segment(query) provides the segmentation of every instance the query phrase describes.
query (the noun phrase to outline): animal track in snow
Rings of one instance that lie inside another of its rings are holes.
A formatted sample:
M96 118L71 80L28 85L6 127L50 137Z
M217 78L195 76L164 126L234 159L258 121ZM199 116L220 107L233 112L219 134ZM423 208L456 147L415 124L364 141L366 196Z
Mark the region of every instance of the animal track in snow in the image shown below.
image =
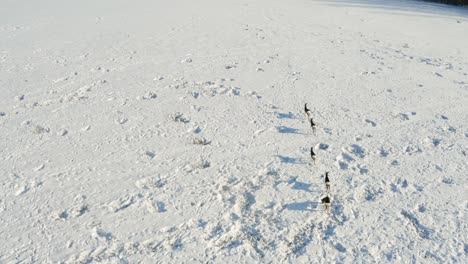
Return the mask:
M342 156L337 156L335 160L336 160L336 163L335 163L337 167L338 168L342 170L347 170L349 166L348 163L348 161L341 155Z
M57 134L57 135L62 136L64 136L68 134L68 130L64 129L61 129Z
M394 118L398 118L403 121L407 121L410 120L410 116L412 115L412 116L416 115L416 112L412 112L408 113L399 113L395 115L394 114Z
M424 64L434 66L441 69L449 70L453 68L453 66L451 63L447 63L445 62L441 59L422 58L421 58L419 58L418 61Z
M104 231L103 229L96 227L94 227L92 231L92 237L98 240L103 241L109 241L113 239L113 237L112 233Z
M241 91L240 88L236 87L227 87L229 88L224 88L219 91L220 94L231 95L237 96L241 95Z
M360 174L367 174L369 171L366 167L365 165L358 164L356 159L351 156L348 152L348 151L352 153L360 158L364 158L365 156L365 152L362 148L355 144L354 144L344 149L342 149L343 151L340 156L337 156L335 160L337 162L335 163L338 168L342 170L346 170L350 168L354 171Z
M32 170L35 172L39 171L45 168L45 165L44 164L40 164L40 165Z
M369 186L370 185L362 185L362 186L354 191L354 195L356 200L363 201L375 201L378 197L384 193L384 191L382 188Z
M346 152L352 153L353 155L358 157L362 159L363 158L366 156L366 151L360 146L356 144L353 144L345 148L343 155L346 155L345 151ZM347 159L349 159L348 157Z
M383 147L382 146L378 152L380 156L384 158L388 156L390 154L389 150L387 150Z
M148 159L152 160L151 159L155 158L156 154L154 151L145 151L145 155Z
M73 102L77 102L86 100L89 98L89 94L93 89L98 88L103 84L107 83L106 82L105 80L100 80L102 81L97 81L91 84L83 86L76 90L76 91L62 97L58 102L62 103Z
M228 70L233 68L237 68L237 63L236 62L232 63L227 65L226 64L224 68Z
M196 138L194 139L193 139L192 143L196 145L204 145L202 146L208 145L212 142L210 141L205 138Z
M191 127L187 130L188 133L192 133L197 134L201 133L201 131L202 131L200 127L196 125L195 125Z
M403 215L405 219L409 221L409 222L414 228L416 232L421 238L426 239L430 239L431 237L431 230L430 230L419 222L419 220L412 214L407 211L403 210L401 212L402 217Z
M315 226L313 223L308 223L299 229L294 231L291 239L287 239L282 247L283 255L286 257L291 254L295 255L300 253L312 240L314 236L313 237L313 233Z
M148 100L155 99L157 98L157 94L154 92L147 92L147 93L141 96L139 96L138 95L137 100Z
M457 131L454 127L450 126L446 129L449 131L453 133L455 133Z
M117 212L126 208L133 204L136 200L138 198L134 195L126 195L126 196L119 198L119 199L112 202L108 205L109 211L113 212Z
M437 138L426 137L424 140L424 142L426 146L435 147L439 146L442 140Z
M184 116L182 113L177 112L171 116L172 119L177 122L188 123L191 121L185 117Z
M408 183L406 179L397 178L397 179L393 181L390 185L392 191L395 192L400 192L400 187L402 188L406 188L408 187Z
M318 143L315 147L315 149L326 150L329 148L329 145L324 143Z
M412 155L416 153L421 153L422 151L422 149L420 147L413 144L409 144L411 145L406 146L404 150L405 153L409 155Z
M51 218L54 220L67 220L70 218L74 218L79 217L85 213L89 210L87 205L85 204L80 204L82 205L77 205L67 210L57 211L56 211L52 213Z
M185 92L190 95L196 99L203 95L210 97L213 97L218 95L235 96L241 96L241 88L230 85L225 84L226 79L221 79L220 81L214 82L215 81L194 82L190 84L199 88L199 90L190 92L190 91ZM245 95L259 99L262 97L254 91L247 92ZM184 89L189 83L186 82L183 86ZM175 88L179 88L179 86Z
M442 181L442 183L449 184L454 184L454 180L450 178L443 178Z
M322 131L327 134L330 135L332 135L333 131L332 133L333 130L329 128L323 128Z
M200 97L201 93L197 91L188 92L187 90L187 94L188 93L194 97L196 99Z
M248 251L252 251L248 254L258 255L262 259L265 255L265 251L269 249L269 246L266 242L262 235L252 226L238 223L240 222L235 222L235 224L226 232L217 238L212 242L214 246L220 249L228 249L240 246L244 247Z
M376 127L377 125L374 121L367 119L365 119L365 122L369 124L373 127Z
M263 97L256 92L254 91L250 91L245 94L252 97L253 97L257 99L261 99Z
M164 203L163 202L158 200L153 197L149 197L144 200L144 204L149 213L161 213L166 211L166 207Z
M121 125L126 123L128 120L128 118L124 116L122 112L118 111L117 113L117 117L115 119L115 123L117 124L121 124Z
M24 95L18 95L14 97L15 101L19 101L17 102L22 101L23 101L25 97Z
M250 192L246 192L242 194L237 196L236 195L236 200L234 210L237 215L242 216L240 215L244 215L250 210L251 206L255 203L255 198Z
M199 160L199 161L187 164L186 165L182 167L182 170L186 172L192 172L196 170L205 169L211 167L211 163L203 158Z
M190 58L186 58L182 60L181 59L181 63L192 63L192 59Z
M357 164L356 166L352 166L351 169L354 171L359 173L360 174L366 174L370 171L364 166L366 165Z
M448 117L444 115L440 115L440 118L444 120L448 120L449 118Z
M42 186L42 181L39 181L33 180L29 182L23 182L15 185L15 190L14 194L15 196L19 196L24 194L41 186Z
M47 127L44 127L40 125L37 125L32 128L32 133L41 135L39 134L49 133L50 131L51 130Z
M135 184L136 186L141 189L148 189L161 188L165 186L167 182L166 180L162 179L159 177L148 177L138 180Z
M18 196L23 194L27 192L28 190L29 192L29 187L28 185L23 183L24 184L19 184L16 188L15 195Z

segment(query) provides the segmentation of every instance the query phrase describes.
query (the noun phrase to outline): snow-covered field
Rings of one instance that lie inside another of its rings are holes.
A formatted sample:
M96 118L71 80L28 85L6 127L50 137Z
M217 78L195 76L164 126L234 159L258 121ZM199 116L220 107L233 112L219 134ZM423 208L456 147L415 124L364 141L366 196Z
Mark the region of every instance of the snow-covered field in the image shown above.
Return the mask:
M0 263L327 263L466 263L468 251L468 128L468 10L418 2L398 1L224 0L172 1L86 0L0 1ZM325 193L322 174L330 171L332 207L330 213L324 212L319 198ZM318 133L313 135L303 109L305 102L312 110ZM310 147L315 147L317 164L310 161Z

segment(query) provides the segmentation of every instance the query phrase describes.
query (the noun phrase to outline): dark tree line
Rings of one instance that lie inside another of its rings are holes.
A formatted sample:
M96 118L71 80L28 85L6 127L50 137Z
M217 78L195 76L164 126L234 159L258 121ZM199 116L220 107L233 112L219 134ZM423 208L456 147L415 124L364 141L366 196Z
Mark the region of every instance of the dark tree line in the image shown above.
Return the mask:
M463 6L468 6L468 0L426 0L424 1L435 2L447 4Z

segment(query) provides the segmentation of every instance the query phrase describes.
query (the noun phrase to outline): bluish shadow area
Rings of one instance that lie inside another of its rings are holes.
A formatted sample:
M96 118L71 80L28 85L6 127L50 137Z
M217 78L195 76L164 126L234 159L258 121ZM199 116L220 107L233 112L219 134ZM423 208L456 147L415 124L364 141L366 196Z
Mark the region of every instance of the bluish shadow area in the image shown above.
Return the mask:
M351 147L351 151L355 154L359 156L360 158L364 158L365 156L365 152L363 148L356 144L352 144Z
M325 231L325 237L327 237L327 238L336 234L335 233L336 226L332 225L328 225L326 230Z
M294 211L314 211L314 209L316 209L319 203L318 202L314 202L308 201L306 202L290 203L285 206L286 209Z
M288 113L276 113L277 118L282 119L294 119L296 118L294 114L290 112Z
M412 214L402 209L401 214L409 220L417 230L420 237L426 239L431 239L431 234L433 231L420 223L418 219Z
M412 12L427 16L443 16L447 17L458 16L462 16L468 19L468 8L437 3L427 2L419 0L381 0L324 0L319 2L330 6L345 7L372 8L387 13L391 13Z
M296 164L305 164L305 163L302 158L295 158L279 155L275 155L275 157L279 158L279 159L281 163Z
M312 193L315 192L310 189L313 184L311 184L303 182L298 181L294 181L292 188L292 189L296 190L300 190Z
M323 150L327 150L329 147L329 145L324 143L320 143L319 145L319 149Z
M354 161L354 158L350 156L350 155L346 153L342 153L343 158L347 160L348 161Z
M299 129L292 128L284 126L277 126L276 128L279 133L285 133L298 134L302 134L299 131Z

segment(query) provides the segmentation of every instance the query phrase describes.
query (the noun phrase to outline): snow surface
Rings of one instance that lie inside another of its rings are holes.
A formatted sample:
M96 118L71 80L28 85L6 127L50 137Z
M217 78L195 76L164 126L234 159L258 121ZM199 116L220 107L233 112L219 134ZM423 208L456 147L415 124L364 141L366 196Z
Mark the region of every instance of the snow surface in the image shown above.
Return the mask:
M468 247L467 217L468 101L468 9L408 1L213 0L183 1L130 1L126 0L74 1L53 0L35 1L1 1L0 15L0 263L301 263L337 262L342 263L466 263ZM319 202L325 189L321 175L330 170L332 207L328 215ZM314 136L302 110L306 102L312 110L318 133ZM317 165L312 165L309 153L313 145L317 154Z

